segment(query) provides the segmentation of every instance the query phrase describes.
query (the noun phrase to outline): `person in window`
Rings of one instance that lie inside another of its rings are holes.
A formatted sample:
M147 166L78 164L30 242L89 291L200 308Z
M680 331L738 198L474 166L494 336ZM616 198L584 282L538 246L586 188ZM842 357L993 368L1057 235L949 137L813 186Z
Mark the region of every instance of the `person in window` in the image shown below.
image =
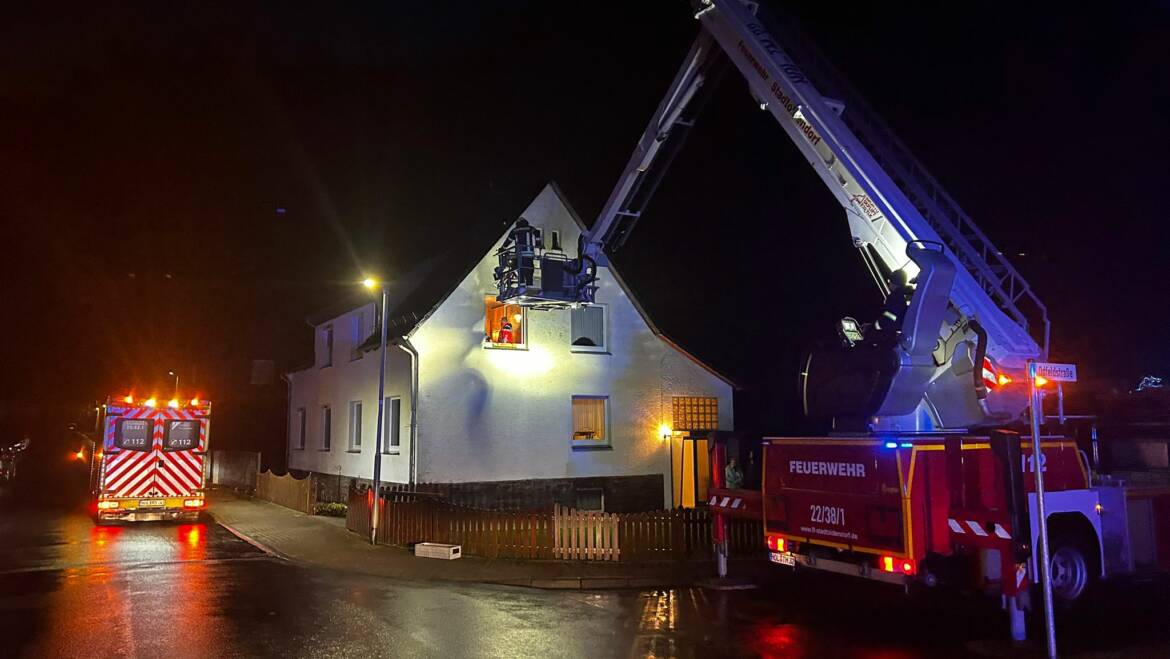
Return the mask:
M736 458L731 457L725 469L725 488L730 489L741 489L743 486L743 473L738 466Z
M881 313L873 324L876 338L884 338L891 341L897 335L901 328L914 290L904 269L900 269L891 274L890 281L890 291L886 299Z
M497 343L507 343L509 344L514 343L514 338L513 327L510 321L506 318L505 318L498 334Z

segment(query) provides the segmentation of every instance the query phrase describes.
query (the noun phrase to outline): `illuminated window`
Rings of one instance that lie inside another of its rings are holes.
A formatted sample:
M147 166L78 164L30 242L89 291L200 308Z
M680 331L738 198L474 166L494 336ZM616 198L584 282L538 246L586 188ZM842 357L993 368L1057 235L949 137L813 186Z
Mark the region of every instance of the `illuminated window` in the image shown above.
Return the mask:
M572 396L572 442L575 447L607 446L609 442L608 413L608 398L600 396Z
M485 345L490 347L507 348L524 348L526 337L526 312L520 305L500 303L496 301L494 295L486 295L484 299L485 311Z
M687 397L672 397L672 426L674 430L718 430L718 399L714 397Z

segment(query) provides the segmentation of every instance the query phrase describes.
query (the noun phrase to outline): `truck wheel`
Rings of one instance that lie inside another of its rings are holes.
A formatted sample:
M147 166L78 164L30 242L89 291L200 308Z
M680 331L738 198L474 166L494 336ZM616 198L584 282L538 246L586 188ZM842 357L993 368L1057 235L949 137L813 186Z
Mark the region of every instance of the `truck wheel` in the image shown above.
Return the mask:
M1050 556L1050 575L1053 597L1066 605L1072 605L1082 597L1093 580L1094 571L1092 554L1080 543L1072 539L1056 536L1052 545L1052 552Z

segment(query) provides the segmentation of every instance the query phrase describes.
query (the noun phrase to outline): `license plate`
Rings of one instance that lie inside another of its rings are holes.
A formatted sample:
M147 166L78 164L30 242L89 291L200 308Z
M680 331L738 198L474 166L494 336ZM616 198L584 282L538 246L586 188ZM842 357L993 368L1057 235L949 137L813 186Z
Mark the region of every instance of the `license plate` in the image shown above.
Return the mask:
M140 500L138 504L138 508L165 507L165 500L159 499L150 499L146 500Z
M771 562L788 566L795 567L796 562L793 554L785 552L770 552L769 557Z

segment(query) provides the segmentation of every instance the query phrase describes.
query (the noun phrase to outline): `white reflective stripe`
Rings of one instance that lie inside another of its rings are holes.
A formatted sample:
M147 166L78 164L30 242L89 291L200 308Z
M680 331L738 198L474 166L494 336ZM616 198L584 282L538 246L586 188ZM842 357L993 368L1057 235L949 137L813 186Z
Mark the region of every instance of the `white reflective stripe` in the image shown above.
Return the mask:
M717 499L716 495L712 495L710 500L709 500L708 504L712 506L716 505Z
M1011 539L1011 536L1008 532L1003 526L999 524L995 524L994 532L997 537L1004 539Z
M971 520L967 520L966 523L968 527L972 530L972 532L979 536L984 537L988 535L986 531L982 528L980 524L976 522Z
M964 534L965 532L961 525L954 519L948 519L948 524L952 531L960 534Z
M737 498L732 502L731 508L738 508L740 505L743 499Z
M730 500L730 497L723 497L723 498L720 504L719 503L720 507L727 507L728 504Z
M1021 586L1026 576L1026 564L1017 564L1016 571L1016 585L1017 587Z

